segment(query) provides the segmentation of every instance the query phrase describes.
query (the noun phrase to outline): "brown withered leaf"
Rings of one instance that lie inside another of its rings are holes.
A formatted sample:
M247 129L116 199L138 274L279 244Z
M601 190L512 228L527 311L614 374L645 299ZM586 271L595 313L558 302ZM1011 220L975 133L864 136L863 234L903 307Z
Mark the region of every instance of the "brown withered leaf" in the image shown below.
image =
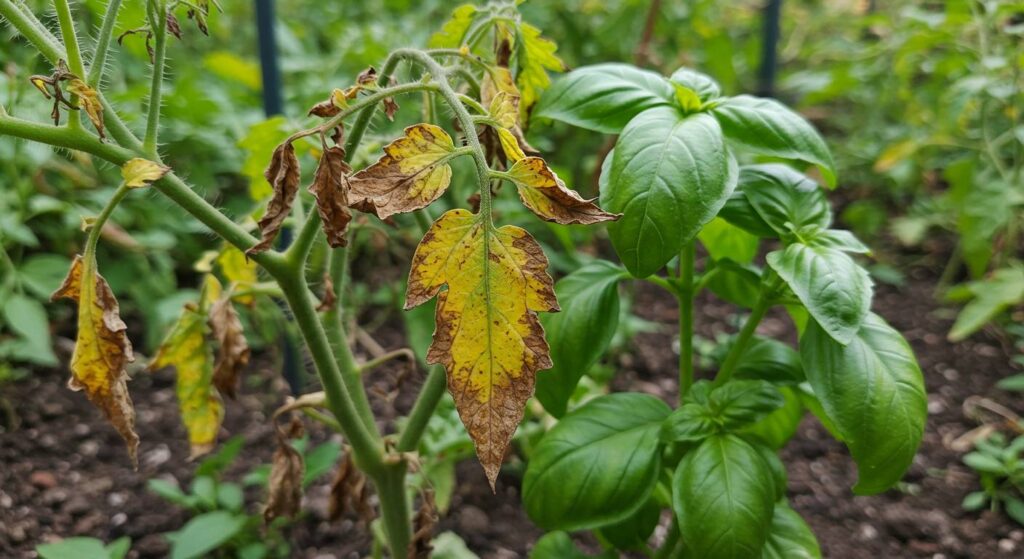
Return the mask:
M358 74L356 83L363 86L368 86L372 87L375 86L378 79L378 74L376 70L372 65Z
M131 344L126 334L127 327L119 315L119 305L107 282L97 273L95 258L76 256L65 280L51 298L67 298L78 302L77 336L70 367L72 375L68 385L73 391L84 390L89 400L100 409L126 442L129 457L136 468L139 437L134 431L135 413L127 388L126 364L134 360Z
M333 479L328 500L328 520L335 521L349 513L355 513L361 521L368 526L375 518L374 510L370 503L370 488L365 476L355 465L351 457L351 453L346 452Z
M342 107L336 103L336 98L344 98L340 90L335 89L327 99L316 104L310 108L307 114L309 116L315 116L325 118L336 116L340 112Z
M90 87L82 80L77 78L72 78L67 85L68 92L78 96L78 107L85 111L86 114L96 129L98 134L101 139L105 138L103 115L103 108L96 91Z
M605 212L590 200L582 198L576 191L568 189L565 185L540 157L527 157L516 162L508 171L509 178L517 187L521 200L531 211L544 220L561 224L591 224L600 222L617 220L622 215Z
M233 399L235 398L241 372L248 364L250 359L250 351L239 316L231 301L231 293L228 292L214 302L209 309L208 325L219 347L214 361L213 384L219 392Z
M288 216L297 193L300 177L300 169L293 145L289 142L285 142L277 147L273 153L272 160L263 175L273 188L273 196L269 202L265 213L258 223L262 238L258 243L246 250L246 255L251 256L268 250L271 246L285 220Z
M290 444L290 439L300 437L302 432L301 423L298 419L293 419L286 433L277 426L277 447L273 455L268 484L268 501L263 512L264 521L268 523L280 516L294 517L300 511L302 498L302 481L304 473L304 463L302 455Z
M384 106L385 115L390 121L394 122L394 117L400 107L394 99L393 97L385 97L382 102Z
M373 213L383 220L394 214L414 211L425 207L441 196L450 184L452 169L447 163L455 149L452 139L442 128L430 124L419 124L406 128L404 136L384 147L386 155L371 166L351 176L349 198L351 207L367 213Z
M179 40L183 39L182 38L181 28L179 22L173 13L169 9L166 14L166 28L168 32L169 32Z
M345 161L345 150L337 145L324 149L314 176L313 182L307 190L315 197L317 208L328 243L333 248L347 246L346 232L352 216L348 208L349 200L348 195L349 185L348 174L352 170Z
M427 357L429 363L445 365L449 386L461 419L475 444L476 450L492 488L512 436L523 415L525 404L533 393L536 371L552 367L549 350L537 313L559 311L550 276L546 272L547 260L539 244L522 228L511 226L495 227L485 218L459 208L446 213L434 223L424 236L414 255L408 283L406 309L416 306L437 296L436 327Z
M433 490L427 488L422 492L420 505L413 519L413 525L414 531L412 540L409 546L408 559L429 559L433 550L431 543L433 535L433 530L438 520L437 509Z

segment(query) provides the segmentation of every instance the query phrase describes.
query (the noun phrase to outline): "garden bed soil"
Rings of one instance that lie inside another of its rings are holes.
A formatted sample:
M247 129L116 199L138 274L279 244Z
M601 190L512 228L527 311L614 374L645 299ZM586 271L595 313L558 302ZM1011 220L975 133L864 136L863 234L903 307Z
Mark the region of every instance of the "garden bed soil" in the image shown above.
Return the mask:
M996 381L1015 372L999 341L984 333L958 345L945 341L953 313L936 305L933 292L937 262L913 262L903 287L879 284L874 309L905 334L920 359L929 393L929 420L921 450L900 488L872 497L854 497L850 490L856 479L856 469L843 446L831 439L818 421L808 417L782 453L789 472L788 497L818 535L825 557L842 559L877 558L988 558L1024 556L1024 530L1001 514L964 512L959 505L966 494L977 488L978 479L949 445L952 440L977 426L961 409L965 398L980 394L1022 413L1017 396L994 389ZM177 411L171 372L136 373L129 387L138 412L138 431L142 440L139 471L131 470L120 439L82 395L65 389L65 371L39 370L32 376L2 388L21 421L18 430L0 433L0 558L34 557L34 545L80 534L110 540L127 535L134 540L131 557L165 557L169 548L161 534L181 528L188 516L145 489L148 478L174 479L186 487L194 472ZM504 472L493 495L475 461L461 463L450 513L440 521L436 532L454 530L483 558L523 558L542 532L529 521L519 503L519 480L510 472ZM637 287L636 313L660 325L658 331L638 335L629 350L616 357L619 371L613 387L645 391L672 401L676 391L676 355L672 345L677 315L674 299L647 285ZM236 481L255 466L269 462L275 443L268 417L289 391L276 377L272 358L258 358L238 401L229 402L222 438L241 434L247 444L224 478ZM328 475L307 491L304 517L287 531L295 557L349 559L366 555L370 542L363 527L354 516L331 523L326 520ZM396 362L371 374L371 399L387 421L407 411L424 371L407 376L407 366ZM698 303L697 332L708 339L735 329L734 309L705 297ZM771 314L761 326L761 332L794 340L793 328L783 314ZM400 323L393 319L374 335L389 349L401 347ZM251 509L257 512L262 494L252 489L247 494ZM330 435L311 426L313 436L321 440ZM395 392L396 380L408 377Z

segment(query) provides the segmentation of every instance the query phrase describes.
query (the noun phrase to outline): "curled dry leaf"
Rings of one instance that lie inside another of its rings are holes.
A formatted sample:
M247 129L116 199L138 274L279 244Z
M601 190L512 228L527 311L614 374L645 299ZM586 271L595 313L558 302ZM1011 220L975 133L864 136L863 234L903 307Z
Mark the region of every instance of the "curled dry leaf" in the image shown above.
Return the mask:
M438 519L436 503L433 490L427 488L422 492L420 505L413 519L413 525L414 531L412 540L409 546L408 559L429 559L433 550L431 543L434 527Z
M82 80L77 78L73 78L68 83L67 88L68 92L78 96L78 104L79 108L83 109L92 123L101 139L105 137L103 115L103 108L96 91L90 87Z
M314 116L326 118L333 117L340 113L341 109L347 106L347 101L344 90L335 88L327 99L316 104L307 112L308 116Z
M137 188L144 187L160 179L168 173L171 168L142 158L132 158L123 165L121 171L125 185L131 188Z
M376 70L372 65L358 74L356 82L359 85L367 87L375 87L378 79L378 74Z
M213 360L211 348L208 342L207 316L205 310L189 302L185 306L179 319L162 343L149 366L150 371L170 366L176 369L176 391L182 420L187 430L191 449L190 458L195 458L213 450L224 415L223 402L213 386Z
M265 215L259 220L258 225L261 232L261 241L246 251L248 257L268 250L271 246L285 220L288 216L297 193L300 176L300 169L293 145L289 141L277 146L273 154L271 162L264 174L273 189L273 196L268 204Z
M351 457L351 453L345 453L332 483L328 500L328 519L334 521L349 513L355 513L361 521L368 525L374 520L375 516L373 508L370 504L370 489L365 476L355 465Z
M516 162L508 171L509 178L517 187L521 200L535 214L545 220L561 224L591 224L606 221L616 220L622 215L605 212L590 200L583 199L576 191L568 189L565 185L547 165L544 160L538 157L527 157Z
M452 158L455 147L450 136L440 127L429 124L419 124L405 128L405 135L384 147L386 155L371 166L360 171L351 177L349 199L351 207L368 213L372 213L383 219L395 214L414 211L425 207L441 196L450 184L452 171L447 162Z
M302 498L302 482L304 474L304 463L302 455L291 445L290 439L300 437L302 432L301 423L295 418L289 426L287 433L277 427L277 447L273 455L268 484L268 501L263 511L264 521L268 523L280 516L294 517L300 509Z
M137 468L138 435L134 432L135 413L127 388L126 364L134 360L131 344L126 334L127 327L120 317L118 303L107 283L97 272L95 258L76 256L64 282L53 295L52 299L67 298L78 302L77 336L70 367L72 375L68 386L73 390L84 390L89 400L103 412L109 421L125 440L130 460Z
M169 10L166 13L166 30L179 40L181 40L182 36L180 24L178 20L174 14Z
M233 399L235 398L241 371L248 365L250 358L250 350L238 315L231 301L231 293L227 293L211 304L209 311L208 324L218 347L216 358L214 362L212 382L219 392Z
M477 453L493 489L495 481L509 443L522 416L525 404L533 392L536 371L551 367L549 348L536 313L559 311L547 270L547 260L540 246L525 230L510 225L495 229L490 222L463 209L448 211L431 226L415 252L408 282L406 308L412 308L437 295L436 328L427 357L428 362L443 364L447 370L448 384L461 418L475 444Z
M352 216L348 208L348 174L352 170L345 161L345 150L335 145L324 150L316 170L313 182L307 190L315 197L317 208L328 243L332 248L343 247L347 245L346 232Z

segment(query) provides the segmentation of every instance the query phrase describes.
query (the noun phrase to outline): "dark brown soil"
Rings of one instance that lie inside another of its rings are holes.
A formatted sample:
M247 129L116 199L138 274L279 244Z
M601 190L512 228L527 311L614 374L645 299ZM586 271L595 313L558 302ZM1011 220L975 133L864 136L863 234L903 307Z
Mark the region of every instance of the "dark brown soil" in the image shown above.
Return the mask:
M899 490L872 497L854 497L849 489L856 479L856 468L842 445L832 440L816 421L808 418L783 453L789 472L789 499L817 533L826 557L844 559L872 558L987 558L1024 556L1024 529L1001 515L968 513L959 508L964 495L977 488L977 478L960 460L960 453L949 449L950 441L977 426L960 409L967 396L982 395L1022 412L1015 396L992 388L997 380L1015 372L999 342L984 334L956 345L944 339L953 315L935 304L933 294L935 261L913 264L902 288L880 284L874 308L908 337L920 360L928 388L930 417L921 450ZM76 535L89 535L109 541L126 534L134 539L132 557L165 557L168 548L161 534L181 528L188 514L146 491L146 480L156 477L174 479L186 487L194 474L177 414L171 373L137 373L129 386L138 411L138 430L142 440L139 472L131 471L120 439L81 395L65 389L63 371L38 371L34 376L2 388L21 420L19 430L0 433L0 557L32 557L35 544ZM541 532L527 519L519 504L518 481L512 471L503 474L496 495L491 493L480 468L470 461L461 464L450 514L441 520L436 532L454 530L483 558L523 558ZM618 389L644 390L671 400L676 391L676 355L672 344L678 312L673 300L654 288L638 287L634 310L645 319L661 324L658 331L638 335L630 350L617 357L619 372L613 384ZM253 467L270 461L275 441L267 418L288 392L276 375L271 358L263 357L238 401L229 403L222 439L243 434L247 446L224 477L237 481ZM314 484L307 493L305 516L286 532L296 557L357 558L370 548L365 528L352 517L331 524L325 519L328 476ZM390 419L405 412L423 375L420 370L402 383L396 398L395 382L404 367L396 364L372 375L371 391L375 406ZM735 330L734 309L704 298L698 306L697 330L705 339ZM792 326L782 314L768 316L760 331L793 340ZM399 331L393 324L374 333L387 349L401 347ZM258 511L261 494L253 490L246 494L252 511ZM313 427L313 437L322 440L330 435Z

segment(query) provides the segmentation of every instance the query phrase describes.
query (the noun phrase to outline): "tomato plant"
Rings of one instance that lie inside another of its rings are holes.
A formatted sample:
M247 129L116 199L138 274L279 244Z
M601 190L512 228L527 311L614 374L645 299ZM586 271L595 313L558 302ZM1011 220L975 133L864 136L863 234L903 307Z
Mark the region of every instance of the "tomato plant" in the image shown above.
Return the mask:
M110 1L87 66L67 0L55 0L59 39L18 1L0 0L0 13L53 67L30 81L53 107L43 118L27 119L0 111L0 134L85 153L119 167L123 180L97 216L84 218L85 245L55 295L78 305L77 333L69 386L83 391L121 434L133 462L139 445L126 367L135 358L114 293L100 273L99 235L122 200L156 189L230 245L216 256L221 275L206 261L197 299L187 302L149 366L176 368L179 406L194 457L214 449L227 398L232 398L251 355L237 307L262 292L278 294L287 302L324 390L300 396L273 415L279 442L270 472L265 519L296 514L302 499L304 456L292 443L302 428L276 422L299 408L344 435L348 448L334 485L338 502L366 516L380 515L384 543L393 557L429 554L433 499L426 491L414 516L406 482L427 427L447 388L493 490L509 445L533 393L559 422L539 440L525 473L523 495L526 510L539 525L554 532L538 544L536 553L564 557L571 542L562 531L595 530L609 548L644 547L664 507L675 512L660 556L756 557L818 554L816 541L797 514L785 504L785 473L776 453L809 408L848 446L860 469L857 493L880 492L898 481L921 441L926 393L910 346L870 309L872 280L851 255L869 252L850 232L833 229L830 207L816 181L780 161L808 163L830 188L838 182L829 149L811 125L779 102L747 96L725 97L713 79L685 67L666 77L627 65L609 64L579 68L552 85L548 72L565 70L554 43L521 18L513 1L461 6L424 49L401 48L308 110L315 123L288 136L275 148L263 174L271 190L253 225L236 220L195 192L160 149L161 111L168 48L188 18L203 33L215 2L146 1L144 19L131 33L144 41L153 63L144 131L137 135L105 97L103 73L121 1ZM356 363L341 302L349 275L353 223L358 216L421 232L408 277L405 308L433 307L435 328L425 358L433 366L401 430L384 433L370 405L361 374L380 362ZM601 396L569 411L569 396L615 335L619 284L631 277L650 281L673 293L680 305L679 399L675 408L650 395L630 392ZM523 135L531 118L558 120L619 138L601 173L600 205L567 187ZM621 264L595 259L554 285L543 248L525 229L504 223L495 207L506 184L524 207L544 221L570 226L606 223ZM694 382L693 308L704 288L750 312L713 379ZM416 117L371 165L352 168L372 118ZM755 333L759 321L775 306L785 306L801 331L799 351ZM477 191L463 208L450 189L460 168ZM320 275L307 272L317 246L329 254ZM278 233L291 222L297 231L291 246L279 247ZM772 246L763 268L755 263L762 240ZM696 266L698 241L710 256L699 274ZM739 157L770 157L773 163L739 165ZM302 193L304 159L317 160ZM419 116L398 104L423 98ZM368 487L378 493L379 513L369 506Z

